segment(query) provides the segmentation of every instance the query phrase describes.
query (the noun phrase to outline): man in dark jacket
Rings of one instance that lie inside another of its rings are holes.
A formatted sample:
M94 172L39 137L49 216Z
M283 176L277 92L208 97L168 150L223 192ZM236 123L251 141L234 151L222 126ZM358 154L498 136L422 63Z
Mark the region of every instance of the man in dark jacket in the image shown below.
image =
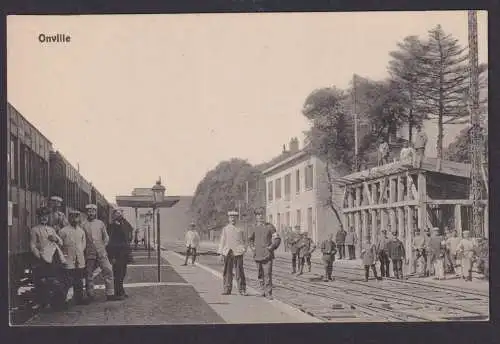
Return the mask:
M299 249L298 249L297 245L301 237L300 231L300 227L301 226L297 225L293 228L295 229L290 235L288 239L288 245L289 245L292 256L292 274L296 273L297 268L298 270L298 264L299 266L297 259Z
M254 259L257 265L259 282L261 289L261 296L267 297L268 299L272 299L272 264L274 257L274 251L279 247L281 240L275 228L272 224L263 222L263 209L259 208L255 210L256 223L254 227L250 229L250 234L248 239L249 245L253 249L254 255Z
M379 261L380 261L381 277L390 277L389 269L390 263L387 244L388 244L390 240L387 236L387 230L381 229L381 234L378 241L377 240L376 248Z
M332 275L333 267L333 263L335 259L335 255L337 251L335 242L333 240L333 234L330 234L327 240L323 241L321 245L322 259L324 263L325 268L325 272L324 279L325 282L333 280Z
M393 265L394 277L398 279L403 279L403 272L402 268L403 262L406 258L405 250L403 242L397 237L398 232L392 232L392 238L387 244L388 253Z
M124 291L123 283L127 269L127 265L131 260L131 252L129 244L128 235L121 210L116 209L113 213L113 221L109 226L109 235L110 237L107 249L108 256L113 266L114 284L114 289L116 297L125 298L129 296Z
M337 232L336 237L336 243L339 253L339 259L344 259L345 257L345 239L347 232L342 228Z

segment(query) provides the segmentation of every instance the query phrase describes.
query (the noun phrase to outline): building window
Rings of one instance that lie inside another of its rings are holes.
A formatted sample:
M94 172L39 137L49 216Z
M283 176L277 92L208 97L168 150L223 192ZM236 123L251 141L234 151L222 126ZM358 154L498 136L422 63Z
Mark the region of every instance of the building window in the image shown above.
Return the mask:
M307 210L307 230L310 235L312 235L313 219L313 211L312 207L309 207Z
M301 185L300 182L300 171L298 168L296 171L296 193L300 193L300 188L301 190L300 185Z
M268 201L272 201L273 199L273 181L269 181L268 184Z
M305 169L305 189L308 190L312 189L313 187L313 165L307 165Z
M297 209L296 214L296 225L301 226L301 210L299 209Z
M291 186L291 174L287 174L285 177L284 181L285 187L284 185L285 191L285 200L290 200Z
M281 178L277 178L275 182L275 198L278 199L276 200L281 199Z
M285 217L285 224L288 229L290 226L290 212L288 212L290 211L286 212Z

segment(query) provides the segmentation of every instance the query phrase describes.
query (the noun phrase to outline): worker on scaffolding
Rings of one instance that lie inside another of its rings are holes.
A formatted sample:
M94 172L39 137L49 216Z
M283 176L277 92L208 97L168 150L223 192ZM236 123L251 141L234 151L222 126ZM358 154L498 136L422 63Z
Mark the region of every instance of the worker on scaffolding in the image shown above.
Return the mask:
M389 163L390 151L390 149L388 143L382 138L380 141L380 143L378 151L378 166L384 165Z
M426 145L428 140L428 138L426 134L422 129L422 127L418 127L416 136L415 137L414 145L415 152L413 164L415 168L421 168L424 157Z

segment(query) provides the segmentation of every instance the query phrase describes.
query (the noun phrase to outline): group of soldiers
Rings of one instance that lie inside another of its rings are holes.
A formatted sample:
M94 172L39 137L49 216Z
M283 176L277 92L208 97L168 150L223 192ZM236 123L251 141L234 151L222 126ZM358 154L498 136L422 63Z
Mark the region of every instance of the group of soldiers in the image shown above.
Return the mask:
M94 288L94 281L100 270L104 279L106 299L109 301L122 300L128 297L122 284L126 275L127 264L131 262L130 235L127 231L121 209L113 210L113 219L107 229L105 224L97 218L97 207L94 203L86 205L86 218L83 222L80 211L73 210L69 211L67 220L61 209L63 199L54 195L50 199L51 207L41 207L36 211L40 223L31 229L31 236L30 245L34 258L32 269L34 285L38 303L43 309L59 309L68 307L68 291L73 287L73 301L77 304L88 304L95 299Z

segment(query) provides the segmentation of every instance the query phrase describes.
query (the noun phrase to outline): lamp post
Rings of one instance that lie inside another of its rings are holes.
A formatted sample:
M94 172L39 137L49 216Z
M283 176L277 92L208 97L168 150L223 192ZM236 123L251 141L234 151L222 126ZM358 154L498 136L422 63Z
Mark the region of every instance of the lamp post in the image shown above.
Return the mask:
M150 254L151 256L150 237L151 239L150 230L150 222L153 218L153 214L150 209L146 214L147 233L147 243L148 259L152 258L151 257Z
M157 232L156 238L157 252L157 263L158 283L162 279L160 278L161 272L160 267L161 263L160 250L160 207L162 202L164 198L166 188L161 184L161 178L159 178L155 185L152 187L153 197L153 216L156 209L158 206L157 215L157 224L156 228Z

